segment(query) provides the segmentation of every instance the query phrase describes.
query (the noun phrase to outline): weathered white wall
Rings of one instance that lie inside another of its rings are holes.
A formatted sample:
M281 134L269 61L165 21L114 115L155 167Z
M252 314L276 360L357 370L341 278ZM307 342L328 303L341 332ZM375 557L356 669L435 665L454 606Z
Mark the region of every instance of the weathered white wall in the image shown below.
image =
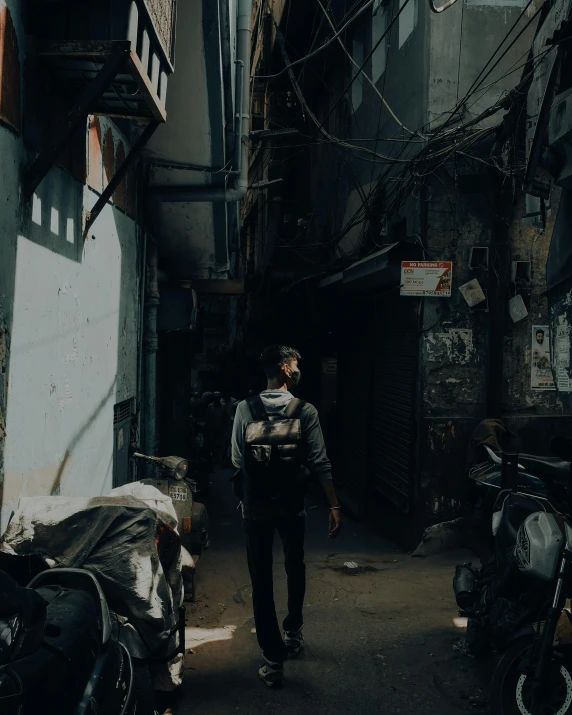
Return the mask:
M0 341L4 327L8 349L4 359L0 343L0 522L3 528L21 495L51 494L100 495L112 487L113 439L113 405L136 394L139 301L136 223L124 213L109 204L96 221L85 243L81 234L81 211L94 203L97 195L58 167L52 168L38 189L32 202L21 197L20 178L30 159L19 135L0 125L0 154L2 161L0 180ZM22 48L26 45L16 9L11 7ZM2 445L2 412L5 417L5 439Z
M64 172L56 168L37 192L42 201L41 226L31 216L12 239L16 257L9 370L4 471L3 521L15 505L19 496L41 494L100 495L112 488L113 404L136 395L136 386L138 303L135 226L132 220L108 205L94 226L93 236L85 244L76 230L81 187ZM54 246L71 240L79 249L75 258L58 253ZM54 218L54 208L60 215L59 227Z

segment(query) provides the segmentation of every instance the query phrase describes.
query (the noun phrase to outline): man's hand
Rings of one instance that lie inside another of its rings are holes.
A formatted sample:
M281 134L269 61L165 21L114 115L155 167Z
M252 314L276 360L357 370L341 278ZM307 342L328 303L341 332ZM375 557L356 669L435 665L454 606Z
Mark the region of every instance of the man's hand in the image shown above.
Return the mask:
M329 530L328 537L332 539L336 538L339 534L340 530L342 526L341 515L340 509L331 509L329 513Z

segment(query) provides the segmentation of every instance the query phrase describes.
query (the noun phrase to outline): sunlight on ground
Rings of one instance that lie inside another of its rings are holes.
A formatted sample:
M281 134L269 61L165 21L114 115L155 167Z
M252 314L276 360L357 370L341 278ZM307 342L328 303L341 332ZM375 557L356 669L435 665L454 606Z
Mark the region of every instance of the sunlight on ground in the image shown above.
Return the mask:
M468 619L466 618L457 617L452 619L455 626L455 627L463 629L467 628L467 623Z
M236 626L227 626L213 629L203 628L185 627L185 642L187 647L194 649L207 643L231 640L237 628Z

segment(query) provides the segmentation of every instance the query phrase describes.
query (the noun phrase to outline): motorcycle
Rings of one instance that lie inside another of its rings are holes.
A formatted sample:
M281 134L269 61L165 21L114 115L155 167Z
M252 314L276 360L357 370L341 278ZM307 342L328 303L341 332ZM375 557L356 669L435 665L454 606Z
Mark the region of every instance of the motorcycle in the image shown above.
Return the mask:
M487 448L489 463L476 466L470 475L479 488L488 492L482 503L495 493L491 528L495 539L493 556L480 570L474 569L470 563L457 566L453 585L461 614L468 617L467 642L469 649L477 656L494 649L503 653L493 679L491 694L491 712L495 715L572 715L572 621L565 607L566 599L572 595L572 581L568 566L572 556L572 527L568 521L571 503L571 464L572 451L565 441L556 438L551 446L557 458L503 454L502 458Z
M81 715L94 715L99 712L114 715L153 713L153 693L150 676L141 670L136 674L133 660L128 649L118 638L106 599L96 577L87 570L60 568L41 572L24 588L5 572L0 571L0 709L3 715L26 715L39 712Z
M171 498L177 516L179 532L182 546L194 557L200 557L210 544L208 512L204 504L200 503L195 500L198 489L194 476L194 472L189 475L189 462L182 458L173 456L161 458L135 453L134 457L148 462L154 465L156 472L156 476L141 480L142 484L153 486L163 494ZM196 575L193 561L186 570L185 587L188 600L194 601L196 588Z
M181 686L185 648L185 610L182 604L183 586L180 565L180 543L175 518L126 496L108 497L23 497L0 541L0 712L10 715L32 715L39 712L81 715L154 715L155 691L172 691Z

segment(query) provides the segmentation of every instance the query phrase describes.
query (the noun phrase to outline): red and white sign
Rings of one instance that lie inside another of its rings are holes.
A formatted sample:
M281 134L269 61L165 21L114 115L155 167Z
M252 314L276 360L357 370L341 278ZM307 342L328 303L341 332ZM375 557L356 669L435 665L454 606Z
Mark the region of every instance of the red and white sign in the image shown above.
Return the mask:
M400 295L405 296L450 298L452 289L452 271L453 263L448 261L443 262L431 261L416 261L412 262L404 261L401 267L401 282Z

